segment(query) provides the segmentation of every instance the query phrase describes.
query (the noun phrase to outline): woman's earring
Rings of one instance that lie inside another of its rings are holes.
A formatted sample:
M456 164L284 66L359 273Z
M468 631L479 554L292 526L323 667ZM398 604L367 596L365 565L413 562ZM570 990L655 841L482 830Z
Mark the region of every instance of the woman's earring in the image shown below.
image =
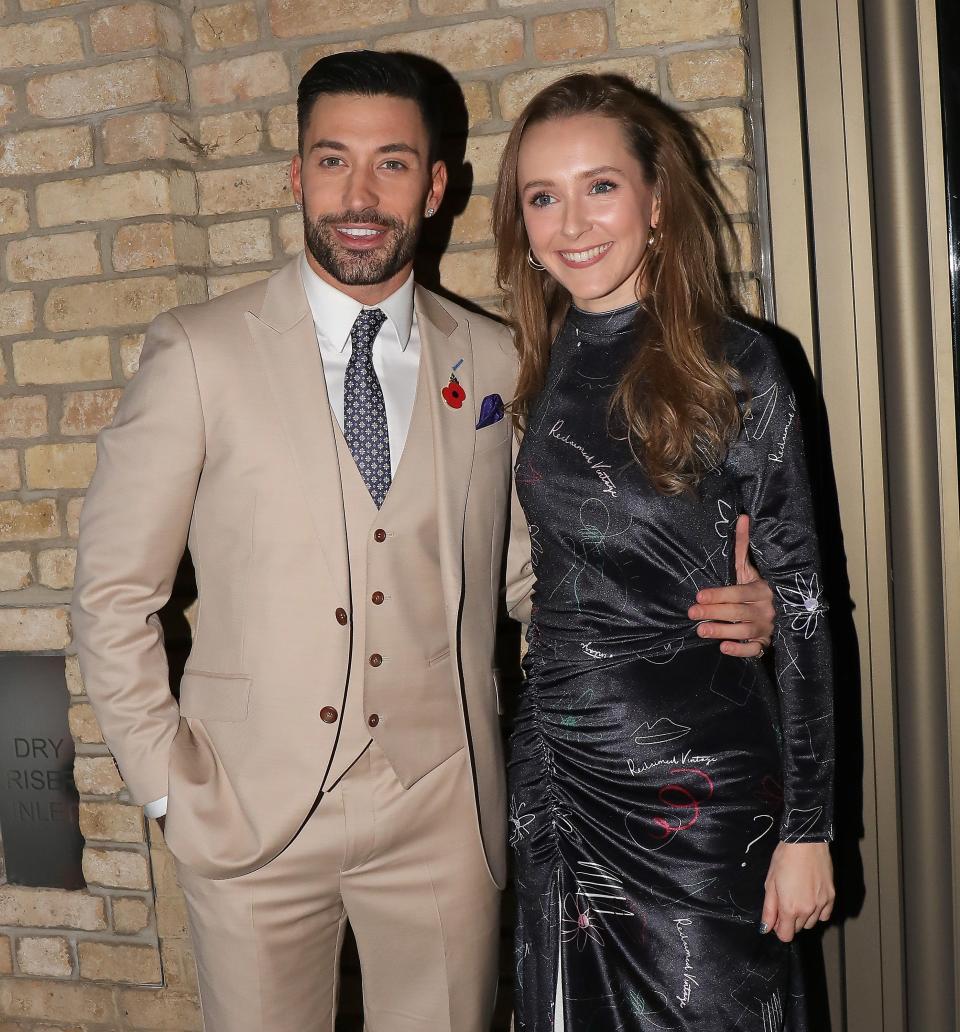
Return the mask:
M537 261L532 250L532 246L528 250L527 260L529 265L536 271L545 271L546 267Z
M650 228L647 244L648 247L655 247L657 240L656 231L656 227L652 226Z

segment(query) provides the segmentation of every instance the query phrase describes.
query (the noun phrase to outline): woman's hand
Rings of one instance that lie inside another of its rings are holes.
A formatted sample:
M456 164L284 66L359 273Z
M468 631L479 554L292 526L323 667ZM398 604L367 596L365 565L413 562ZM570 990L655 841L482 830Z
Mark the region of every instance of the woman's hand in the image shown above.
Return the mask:
M761 921L761 933L767 933L772 929L783 942L790 942L801 929L811 929L820 921L827 921L831 914L835 898L832 862L827 842L786 843L781 841L773 853L765 885L765 896Z

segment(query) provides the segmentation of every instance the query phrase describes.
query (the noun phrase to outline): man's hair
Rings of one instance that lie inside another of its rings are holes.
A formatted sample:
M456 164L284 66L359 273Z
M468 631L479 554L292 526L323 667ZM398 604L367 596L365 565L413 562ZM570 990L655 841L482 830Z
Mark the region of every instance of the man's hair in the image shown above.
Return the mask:
M429 148L428 161L433 162L437 158L442 130L442 117L436 96L437 92L417 65L417 57L398 52L380 52L365 50L332 54L317 61L302 78L297 89L298 150L303 156L305 131L316 101L323 96L333 95L386 96L412 100L417 104L427 131Z

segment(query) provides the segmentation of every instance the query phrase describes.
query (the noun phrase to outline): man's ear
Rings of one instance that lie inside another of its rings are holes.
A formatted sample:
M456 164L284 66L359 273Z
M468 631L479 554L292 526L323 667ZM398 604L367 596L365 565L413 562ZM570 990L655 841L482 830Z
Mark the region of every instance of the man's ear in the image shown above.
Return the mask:
M302 165L302 160L299 154L295 154L292 158L289 171L289 178L294 199L298 203L302 203L302 196L303 198L301 177Z
M428 194L425 207L432 208L438 210L444 196L448 181L448 173L446 164L442 159L433 163L431 174L431 188Z

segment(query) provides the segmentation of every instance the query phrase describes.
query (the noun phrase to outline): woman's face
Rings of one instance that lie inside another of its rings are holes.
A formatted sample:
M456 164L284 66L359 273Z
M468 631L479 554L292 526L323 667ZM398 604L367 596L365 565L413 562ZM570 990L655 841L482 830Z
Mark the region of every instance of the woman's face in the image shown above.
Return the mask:
M600 115L577 115L534 124L525 130L518 155L518 188L525 226L534 256L570 293L577 307L594 312L610 311L636 302L636 276L651 230L659 221L659 201L645 179L643 168L631 150L617 121Z

